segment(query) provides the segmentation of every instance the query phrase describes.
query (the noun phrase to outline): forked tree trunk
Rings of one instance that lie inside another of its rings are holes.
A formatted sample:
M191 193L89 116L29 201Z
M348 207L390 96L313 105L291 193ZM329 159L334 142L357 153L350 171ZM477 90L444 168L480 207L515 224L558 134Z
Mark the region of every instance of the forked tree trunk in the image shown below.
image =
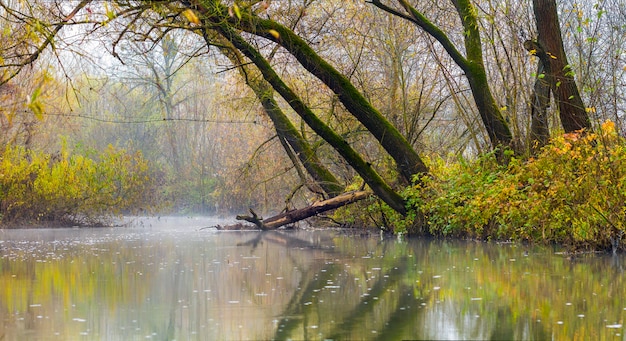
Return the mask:
M547 56L547 63L551 77L549 77L550 85L558 107L562 126L567 133L583 129L591 130L591 124L574 78L574 73L567 59L563 44L555 0L533 0L533 5L538 33L538 43Z
M493 148L497 148L502 155L502 147L513 147L513 137L508 125L502 114L498 105L491 92L483 60L481 40L476 9L470 0L456 0L452 1L463 25L463 34L465 49L465 55L455 46L446 33L432 22L422 13L405 0L397 0L399 7L403 8L405 12L401 12L394 7L390 7L379 0L371 0L373 5L389 13L414 23L438 41L458 66L464 71L469 83L475 103L481 117L482 122Z
M373 168L371 164L365 161L358 152L351 147L349 143L316 116L312 111L295 93L292 89L288 87L276 73L266 59L252 46L246 41L233 29L225 24L216 27L216 30L232 43L235 47L255 63L267 82L274 88L306 123L317 134L337 151L363 179L376 195L394 210L402 215L406 214L404 198L390 187Z
M529 138L530 150L532 154L536 154L540 149L548 143L550 134L549 131L547 109L550 103L550 87L552 74L549 70L550 66L545 53L538 43L530 40L524 42L524 47L533 55L538 56L538 64L535 83L530 99L531 115L531 129Z

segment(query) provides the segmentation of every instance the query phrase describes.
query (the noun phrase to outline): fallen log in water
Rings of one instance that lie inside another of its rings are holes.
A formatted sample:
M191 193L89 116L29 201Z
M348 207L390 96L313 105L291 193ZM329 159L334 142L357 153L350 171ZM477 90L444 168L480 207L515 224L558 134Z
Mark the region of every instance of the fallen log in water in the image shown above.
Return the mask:
M326 200L316 202L311 205L304 208L291 210L266 219L261 218L250 208L251 216L237 215L236 219L246 221L255 225L258 229L265 230L271 230L309 218L318 214L344 206L366 198L370 196L372 192L366 191L355 191L348 192ZM219 229L228 230L238 230L249 226L240 223L221 227Z

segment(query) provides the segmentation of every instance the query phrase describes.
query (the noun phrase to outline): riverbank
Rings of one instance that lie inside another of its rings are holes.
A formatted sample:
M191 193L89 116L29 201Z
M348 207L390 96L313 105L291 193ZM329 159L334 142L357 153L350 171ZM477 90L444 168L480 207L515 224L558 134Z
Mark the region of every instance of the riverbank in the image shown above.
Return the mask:
M623 238L626 224L623 218L626 211L626 141L616 133L613 122L606 122L598 133L578 134L566 134L555 139L535 157L530 159L514 158L505 166L498 163L492 154L471 162L460 160L450 163L440 159L432 161L433 176L423 178L420 184L409 188L404 192L411 209L408 219L394 221L396 231L439 236L499 240L525 241L547 244L556 243L577 251L601 250L614 252L626 250L626 244Z

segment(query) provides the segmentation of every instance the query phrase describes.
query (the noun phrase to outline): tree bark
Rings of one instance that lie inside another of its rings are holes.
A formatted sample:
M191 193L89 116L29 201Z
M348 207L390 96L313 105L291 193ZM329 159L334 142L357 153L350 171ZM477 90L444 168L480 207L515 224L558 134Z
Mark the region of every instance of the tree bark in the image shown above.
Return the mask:
M529 40L523 43L525 48L530 54L538 56L538 65L536 74L536 78L530 101L531 109L531 129L529 138L531 154L535 154L544 146L548 143L550 134L549 129L547 113L547 109L550 103L550 82L549 80L552 76L549 70L550 66L545 52L541 46L535 41Z
M238 215L236 220L243 220L252 223L261 230L271 230L309 218L318 214L344 206L369 197L373 193L366 191L356 191L342 194L333 198L317 202L305 208L293 210L265 219L258 216L254 211L250 210L252 216L246 216ZM228 227L224 227L223 229L228 229Z
M538 43L543 49L548 57L546 66L549 66L550 78L550 86L555 96L555 100L558 106L561 123L566 133L583 129L590 130L591 124L574 78L574 74L567 59L563 44L556 4L556 0L533 0L533 5L538 33Z

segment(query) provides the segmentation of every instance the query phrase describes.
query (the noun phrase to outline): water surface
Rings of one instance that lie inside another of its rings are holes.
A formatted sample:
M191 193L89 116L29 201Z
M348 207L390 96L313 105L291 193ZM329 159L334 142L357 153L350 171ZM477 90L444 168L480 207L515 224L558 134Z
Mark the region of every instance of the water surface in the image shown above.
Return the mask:
M511 244L498 245L475 242L382 238L378 235L336 230L329 231L223 232L200 228L220 223L216 220L192 218L138 220L131 228L0 230L0 340L145 340L374 339L624 339L623 320L626 315L626 287L622 256L592 255L570 259L552 249Z

